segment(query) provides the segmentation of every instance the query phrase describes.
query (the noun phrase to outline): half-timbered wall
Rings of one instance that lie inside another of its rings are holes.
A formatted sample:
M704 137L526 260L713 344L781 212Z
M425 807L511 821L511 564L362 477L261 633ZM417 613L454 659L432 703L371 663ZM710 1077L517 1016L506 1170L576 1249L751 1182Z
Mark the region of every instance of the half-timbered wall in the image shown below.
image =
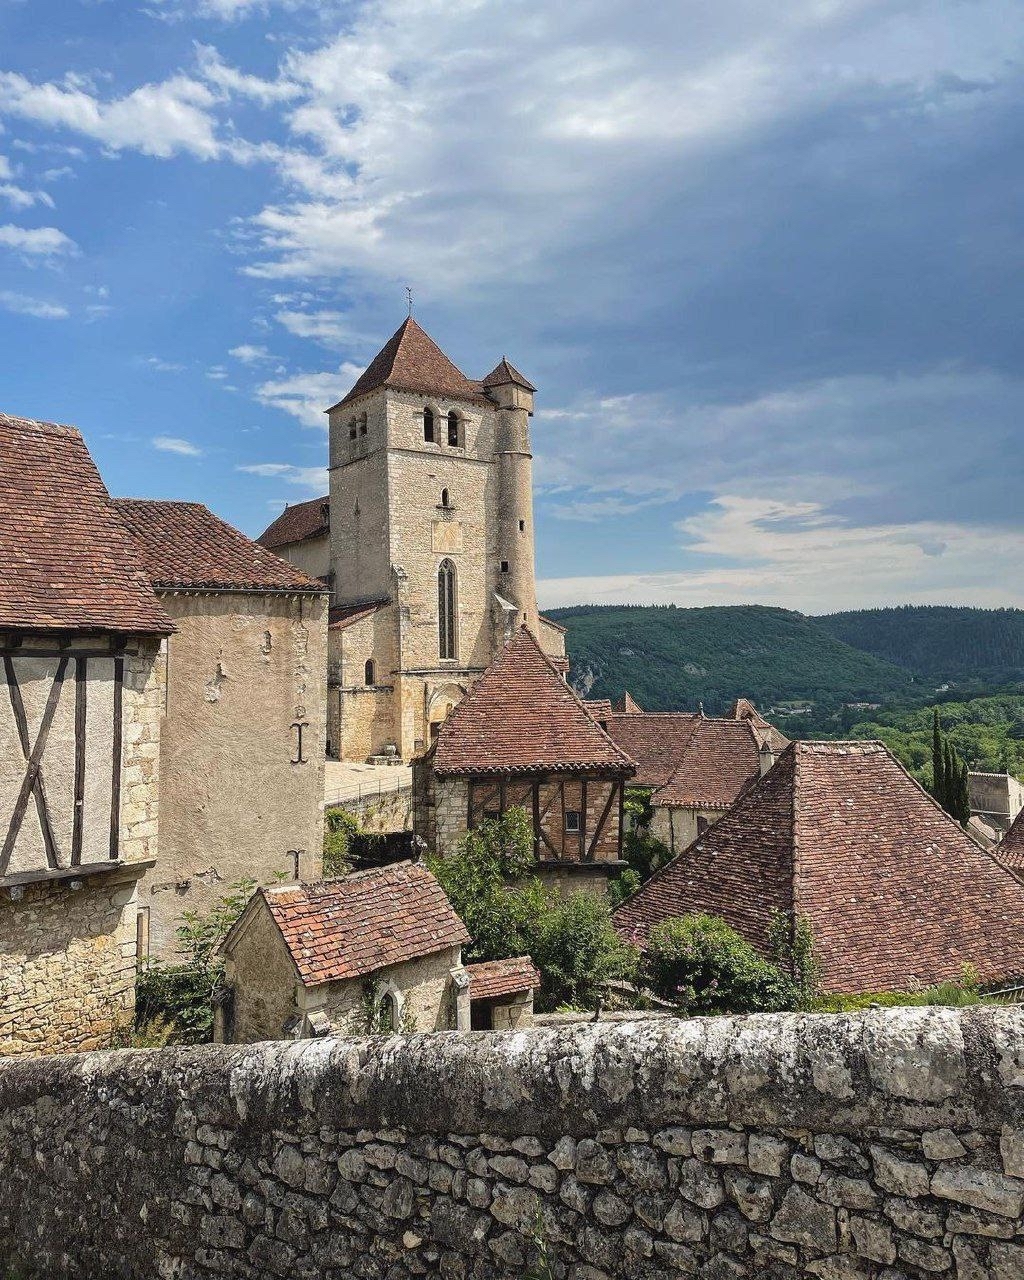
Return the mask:
M157 852L160 723L163 711L163 668L157 641L140 641L115 651L106 639L88 638L60 647L51 640L27 638L18 646L0 644L0 1053L62 1051L99 1045L115 1023L132 1016L138 879Z
M621 857L621 818L624 783L618 778L551 775L534 779L510 778L465 779L458 777L435 777L428 758L414 764L414 823L416 832L441 855L451 851L469 828L516 805L525 809L533 824L538 857L544 878L561 890L582 887L587 866L602 880ZM570 830L566 814L573 812L580 814L580 830Z

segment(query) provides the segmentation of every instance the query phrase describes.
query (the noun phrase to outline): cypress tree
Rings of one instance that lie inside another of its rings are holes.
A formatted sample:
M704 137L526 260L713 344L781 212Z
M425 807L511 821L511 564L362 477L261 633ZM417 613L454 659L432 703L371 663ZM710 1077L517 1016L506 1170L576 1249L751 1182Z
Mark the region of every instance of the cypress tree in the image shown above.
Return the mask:
M958 802L959 813L957 815L961 823L966 826L971 816L970 804L969 773L968 765L965 760L961 765L959 773Z
M956 757L948 739L944 735L943 740L943 793L940 803L951 815L955 816L958 774Z
M933 797L945 808L944 744L938 707L933 711L933 733L932 752L933 774Z

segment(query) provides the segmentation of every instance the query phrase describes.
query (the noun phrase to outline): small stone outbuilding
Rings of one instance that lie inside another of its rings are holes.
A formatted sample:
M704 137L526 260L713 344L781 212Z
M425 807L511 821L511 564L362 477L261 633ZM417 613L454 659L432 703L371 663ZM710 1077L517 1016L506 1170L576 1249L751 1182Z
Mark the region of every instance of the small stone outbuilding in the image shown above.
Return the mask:
M618 932L642 947L656 923L700 911L721 917L760 952L768 955L768 931L777 913L808 922L824 991L844 993L917 989L960 977L965 965L973 966L985 983L1024 975L1024 888L939 807L881 742L792 742L768 774L754 783L724 818L652 877L613 914Z
M330 881L259 889L220 946L225 965L225 986L216 999L215 1038L222 1042L247 1043L267 1039L302 1038L336 1032L355 1035L369 1032L468 1029L470 1024L470 983L460 953L470 936L433 875L422 865L404 862Z
M506 959L467 964L471 1010L471 1026L473 1030L498 1030L515 1028L532 1023L534 1009L534 995L540 984L540 972L528 955Z
M622 810L626 783L636 769L632 761L594 721L525 625L511 638L442 727L434 747L413 764L414 827L429 849L442 855L452 850L466 832L514 807L524 808L531 821L540 878L562 889L585 888L605 893L608 877L622 871Z

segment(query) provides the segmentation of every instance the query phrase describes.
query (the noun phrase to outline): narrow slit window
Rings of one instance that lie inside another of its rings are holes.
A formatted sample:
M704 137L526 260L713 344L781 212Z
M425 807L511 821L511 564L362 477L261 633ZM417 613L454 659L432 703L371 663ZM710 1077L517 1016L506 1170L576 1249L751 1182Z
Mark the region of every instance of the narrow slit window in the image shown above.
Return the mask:
M423 418L423 434L425 442L434 442L435 437L434 430L434 412L428 407L424 409Z
M376 684L375 673L375 664L373 659L367 659L364 666L364 683L368 686L372 686Z
M444 659L454 659L456 655L457 587L455 565L450 559L446 559L441 563L438 573L438 614L439 636L439 658Z
M350 440L355 440L357 435L357 425L354 419L349 423L349 436Z
M509 569L509 561L500 561L500 572L503 574L508 573Z
M368 425L367 416L365 413L361 418L359 424L359 432L360 436L366 436L368 432Z
M460 425L458 416L455 411L450 411L447 416L447 422L448 442L449 446L458 447L460 443Z
M526 528L525 520L519 520L519 532L525 532L525 526Z
M449 490L445 487L441 492L441 504L442 508L447 508L450 506L449 495Z

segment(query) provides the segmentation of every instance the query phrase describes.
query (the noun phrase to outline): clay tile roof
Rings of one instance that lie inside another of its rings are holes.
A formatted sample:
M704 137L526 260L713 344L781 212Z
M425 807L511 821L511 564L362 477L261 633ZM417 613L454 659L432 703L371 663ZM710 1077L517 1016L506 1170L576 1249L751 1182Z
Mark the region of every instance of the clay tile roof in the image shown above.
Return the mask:
M481 382L481 386L485 388L513 383L531 392L536 392L536 387L525 378L504 356L499 363Z
M37 630L78 630L163 634L173 632L173 625L154 594L138 554L117 514L80 433L75 428L0 414L0 627Z
M512 958L466 965L466 971L470 981L470 1000L488 999L504 995L516 994L536 989L540 984L540 974L529 955Z
M608 699L593 699L595 700L583 699L583 705L594 720L602 721L612 714L612 702Z
M157 589L242 590L300 593L325 593L324 584L302 572L223 521L202 504L188 502L117 499L113 502L132 538L154 585Z
M1017 871L1024 870L1024 809L1017 816L1000 842L993 851L993 855L1005 868Z
M373 614L390 603L389 599L378 600L331 607L329 611L329 630L340 631Z
M722 917L763 954L773 911L794 912L808 920L825 991L846 992L910 989L957 977L966 963L974 965L985 982L1019 975L1024 969L1024 888L962 830L904 770L884 745L876 742L795 742L721 820L660 871L614 913L619 932L642 943L655 922L701 910Z
M653 805L716 809L727 809L760 775L760 742L749 722L698 717L694 721L693 732L679 756L669 781L652 797Z
M304 502L288 505L256 540L262 546L271 549L304 541L329 533L330 525L329 497L325 496Z
M733 704L730 714L731 719L747 721L751 724L760 742L766 742L774 752L779 753L787 746L789 740L760 714L752 701L745 698L739 698Z
M601 769L627 775L635 771L633 762L590 717L578 697L563 680L527 628L523 627L509 640L442 726L435 746L434 769L437 774L487 774Z
M610 737L636 762L638 769L632 785L659 789L669 781L695 731L699 716L694 713L649 713L639 714L608 711L601 715L595 710L593 714L601 719Z
M614 705L614 710L621 714L644 714L643 710L628 691L624 690L621 698L616 701Z
M539 616L540 622L558 632L565 634L567 633L567 628L545 615L541 614Z
M468 379L447 357L410 315L369 365L346 396L331 408L336 409L362 396L384 387L405 391L436 395L490 405L490 401L483 396L481 384Z
M437 880L424 866L405 862L352 874L342 879L259 890L278 926L303 982L308 986L360 977L390 966L468 943L469 932L455 913Z

